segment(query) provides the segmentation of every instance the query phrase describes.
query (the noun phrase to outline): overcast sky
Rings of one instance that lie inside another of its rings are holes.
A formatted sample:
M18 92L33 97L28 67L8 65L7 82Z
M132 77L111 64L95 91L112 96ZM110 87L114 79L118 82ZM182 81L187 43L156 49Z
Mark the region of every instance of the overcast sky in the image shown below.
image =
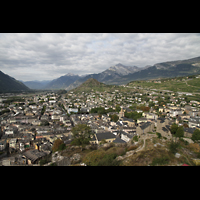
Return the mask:
M10 34L4 33L0 35L0 70L5 73L19 80L27 81L32 80L52 80L68 73L72 73L81 75L85 74L102 72L110 67L120 63L127 66L134 66L143 67L161 62L187 59L200 56L200 34L194 33L165 33L91 33L55 33L51 34L43 33L22 33L16 33Z

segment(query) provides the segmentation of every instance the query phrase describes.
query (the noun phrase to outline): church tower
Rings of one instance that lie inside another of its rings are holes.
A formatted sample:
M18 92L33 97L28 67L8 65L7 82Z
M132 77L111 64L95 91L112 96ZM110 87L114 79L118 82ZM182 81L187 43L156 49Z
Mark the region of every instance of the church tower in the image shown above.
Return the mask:
M124 115L123 107L121 107L121 111L119 113L119 119L125 116Z

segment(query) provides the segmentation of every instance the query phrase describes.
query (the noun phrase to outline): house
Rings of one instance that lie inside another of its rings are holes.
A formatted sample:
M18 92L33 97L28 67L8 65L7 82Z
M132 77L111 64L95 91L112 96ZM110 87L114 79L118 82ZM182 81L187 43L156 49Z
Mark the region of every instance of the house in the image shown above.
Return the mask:
M9 148L17 149L16 148L17 138L11 138L9 141Z
M74 113L78 113L78 108L69 108L68 111L69 115L72 111Z
M60 116L61 118L60 114L53 114L51 117L52 120L60 120Z
M90 143L94 144L98 144L102 141L100 140L105 140L107 142L113 142L116 138L116 136L111 132L101 132L99 133L95 133L93 137L90 142Z
M189 111L189 115L192 117L195 117L200 116L200 112L198 111Z
M157 120L158 117L159 116L153 113L149 113L145 112L141 115L146 118L148 119L146 120L152 119Z
M28 164L37 164L39 161L40 160L48 155L47 154L46 152L42 152L36 149L32 149L34 150L29 150L23 153L23 155L24 155L26 159Z
M154 123L148 122L144 122L142 123L137 127L136 128L136 133L137 135L141 135L145 134L149 132L152 132L154 129Z
M196 128L184 128L184 137L190 137L191 138L193 133L195 129Z
M189 121L188 126L191 128L193 128L197 126L200 126L200 117L192 117L188 119L188 123Z
M121 139L125 141L125 142L129 142L133 136L132 136L129 134L125 132L122 132L121 135Z
M157 127L156 132L160 133L163 137L170 138L171 136L170 128L169 124L169 120L166 118L158 118L157 121Z
M173 117L177 117L175 116L179 115L183 114L184 111L180 109L176 109L174 110L170 110L170 116Z
M114 140L113 139L113 143L123 143L121 144L127 143L119 137L115 137L117 138Z
M134 127L135 125L135 121L132 119L124 117L121 118L121 119L124 124L126 122L127 123L129 127Z
M141 123L146 122L148 121L146 117L142 117L138 119L137 122L137 123Z

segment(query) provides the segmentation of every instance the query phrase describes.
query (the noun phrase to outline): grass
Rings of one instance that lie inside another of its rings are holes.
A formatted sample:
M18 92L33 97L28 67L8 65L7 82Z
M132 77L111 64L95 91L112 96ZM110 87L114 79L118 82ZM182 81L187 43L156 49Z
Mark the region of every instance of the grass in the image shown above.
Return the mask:
M87 166L116 166L120 165L121 162L114 159L118 156L122 155L124 153L125 149L126 148L116 147L111 147L110 149L106 150L105 150L102 148L93 151L85 155L84 159L83 157L83 162L86 163Z
M154 81L150 80L150 82L142 81L134 81L128 84L129 86L134 87L132 86L139 87L147 88L151 89L168 90L176 92L180 91L185 92L193 92L191 93L199 92L200 88L200 79L196 79L196 78L193 79L188 81L188 86L185 81L177 81L177 79L176 78L172 78L168 80L161 80L161 83L154 83ZM189 86L191 85L195 87L193 87Z
M160 165L164 165L169 163L170 159L168 156L164 156L164 157L153 158L153 160L151 164L149 164L153 166Z
M125 146L121 146L111 145L107 148L102 147L96 150L92 149L84 149L79 148L71 150L69 147L63 151L61 155L69 157L78 152L81 156L81 164L82 162L89 166L144 166L151 165L155 166L174 165L180 165L184 163L191 165L195 165L191 158L199 158L200 154L195 145L187 144L181 140L176 143L171 144L171 141L167 141L163 142L162 140L157 137L153 137L152 139L146 139L145 145L144 149L120 161L116 161L116 157L125 155L127 151L135 149L135 145ZM176 158L175 155L176 151L181 154L180 158ZM155 148L154 145L155 143L159 143L165 146L158 145ZM144 140L141 140L138 145L141 146Z

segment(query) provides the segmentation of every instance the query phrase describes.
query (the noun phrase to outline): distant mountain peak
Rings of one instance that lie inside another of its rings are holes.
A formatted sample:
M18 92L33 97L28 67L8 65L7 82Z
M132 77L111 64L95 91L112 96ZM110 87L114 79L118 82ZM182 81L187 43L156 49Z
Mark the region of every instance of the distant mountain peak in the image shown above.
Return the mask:
M80 76L72 73L68 73L64 76Z
M120 63L117 64L115 66L119 67L122 66L124 67L124 65Z

